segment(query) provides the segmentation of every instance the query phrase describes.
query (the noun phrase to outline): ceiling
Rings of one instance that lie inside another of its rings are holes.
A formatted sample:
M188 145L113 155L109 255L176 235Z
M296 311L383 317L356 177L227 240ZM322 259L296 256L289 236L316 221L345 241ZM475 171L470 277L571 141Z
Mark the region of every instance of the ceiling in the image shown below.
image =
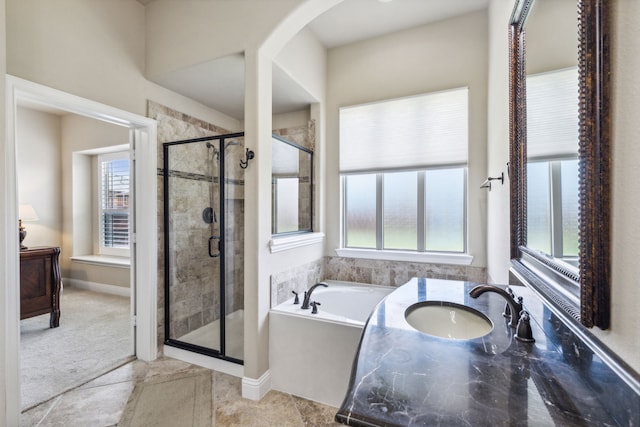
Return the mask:
M483 9L487 8L489 0L394 0L385 2L378 0L346 0L326 12L310 23L308 27L326 47L330 48L387 34Z
M489 0L395 0L384 2L377 0L345 0L309 24L308 28L314 33L325 47L331 48L391 33L486 8ZM244 62L242 54L236 54L168 73L153 79L156 83L188 97L239 120L244 118ZM273 74L273 113L277 114L301 110L316 101L285 72L274 65ZM153 0L137 0L144 4Z
M487 8L489 0L346 0L321 15L307 26L327 49L368 39ZM153 79L159 84L239 120L244 119L244 60L240 53L169 73ZM277 114L301 110L316 101L285 72L274 65L273 74L273 113ZM144 5L154 0L137 0Z
M197 101L214 109L239 120L244 118L244 56L240 54L233 54L211 61L171 72L154 78L153 80L160 85ZM300 110L317 101L301 87L293 81L289 75L274 64L273 71L273 88L273 114L279 114Z

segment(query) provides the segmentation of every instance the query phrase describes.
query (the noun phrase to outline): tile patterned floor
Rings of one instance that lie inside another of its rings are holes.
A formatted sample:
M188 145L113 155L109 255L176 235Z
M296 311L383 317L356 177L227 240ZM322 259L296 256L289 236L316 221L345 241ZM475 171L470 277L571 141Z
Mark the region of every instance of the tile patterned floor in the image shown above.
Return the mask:
M340 426L332 420L337 409L284 393L271 391L259 403L241 398L241 379L169 358L163 358L150 363L135 361L40 405L22 414L21 426L46 427L60 426L89 427L106 427L110 426L133 427L151 426L156 427L231 427Z

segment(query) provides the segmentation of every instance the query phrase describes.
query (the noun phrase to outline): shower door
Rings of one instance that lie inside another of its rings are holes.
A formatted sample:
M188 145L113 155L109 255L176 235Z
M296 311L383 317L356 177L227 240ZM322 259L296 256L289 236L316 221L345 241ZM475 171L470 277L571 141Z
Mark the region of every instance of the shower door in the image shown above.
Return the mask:
M244 245L244 170L239 166L245 150L243 132L167 143L163 144L164 210L165 344L242 364L243 357Z

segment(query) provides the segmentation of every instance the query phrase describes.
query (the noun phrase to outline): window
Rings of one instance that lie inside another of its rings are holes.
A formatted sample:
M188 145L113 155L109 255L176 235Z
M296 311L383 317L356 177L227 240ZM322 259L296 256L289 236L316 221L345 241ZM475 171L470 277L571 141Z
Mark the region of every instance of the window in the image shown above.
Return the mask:
M98 156L99 174L99 252L103 255L129 256L129 227L130 171L129 152L117 152Z
M527 165L527 185L529 190L527 194L527 246L551 256L564 259L569 262L577 261L578 253L578 162L576 158L567 160L541 161L530 161Z
M343 179L344 186L343 190L345 210L344 228L345 232L345 247L384 250L451 252L465 252L465 196L466 168L462 167L368 174L346 175Z
M273 205L274 211L273 215L275 224L274 225L273 234L281 233L294 232L299 230L299 204L298 200L299 188L299 177L293 178L273 178L274 196L274 201Z
M340 168L342 179L343 211L343 247L384 251L447 252L466 253L466 173L468 134L468 89L462 88L446 91L343 108L340 111Z
M550 256L562 259L577 266L578 250L578 204L579 200L577 155L578 149L578 77L576 67L533 75L527 77L527 119L528 123L527 148L527 246Z

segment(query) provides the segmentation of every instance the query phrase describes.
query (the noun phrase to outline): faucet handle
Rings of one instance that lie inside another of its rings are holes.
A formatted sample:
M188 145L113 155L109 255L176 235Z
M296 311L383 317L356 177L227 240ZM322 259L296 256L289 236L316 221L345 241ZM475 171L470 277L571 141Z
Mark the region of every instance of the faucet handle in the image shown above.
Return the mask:
M312 311L311 314L317 314L318 312L317 306L322 304L319 302L314 301L310 303L312 307Z
M301 303L299 301L299 297L297 292L292 290L292 292L295 296L293 304L297 304Z
M517 326L515 338L522 342L527 342L531 343L536 341L535 340L532 335L532 331L530 323L530 315L526 310L522 310Z
M517 314L518 318L520 318L523 310L523 298L524 297L520 296L517 298L517 302L516 304L519 310L519 313ZM527 314L528 316L528 313Z
M503 312L503 317L508 318L512 317L511 316L511 309L509 303L505 303L505 306Z
M511 318L512 313L511 312L511 308L509 303L506 303L505 306L503 313L503 317L507 318ZM515 300L515 295L510 287L507 287L506 291L511 297L512 298Z

